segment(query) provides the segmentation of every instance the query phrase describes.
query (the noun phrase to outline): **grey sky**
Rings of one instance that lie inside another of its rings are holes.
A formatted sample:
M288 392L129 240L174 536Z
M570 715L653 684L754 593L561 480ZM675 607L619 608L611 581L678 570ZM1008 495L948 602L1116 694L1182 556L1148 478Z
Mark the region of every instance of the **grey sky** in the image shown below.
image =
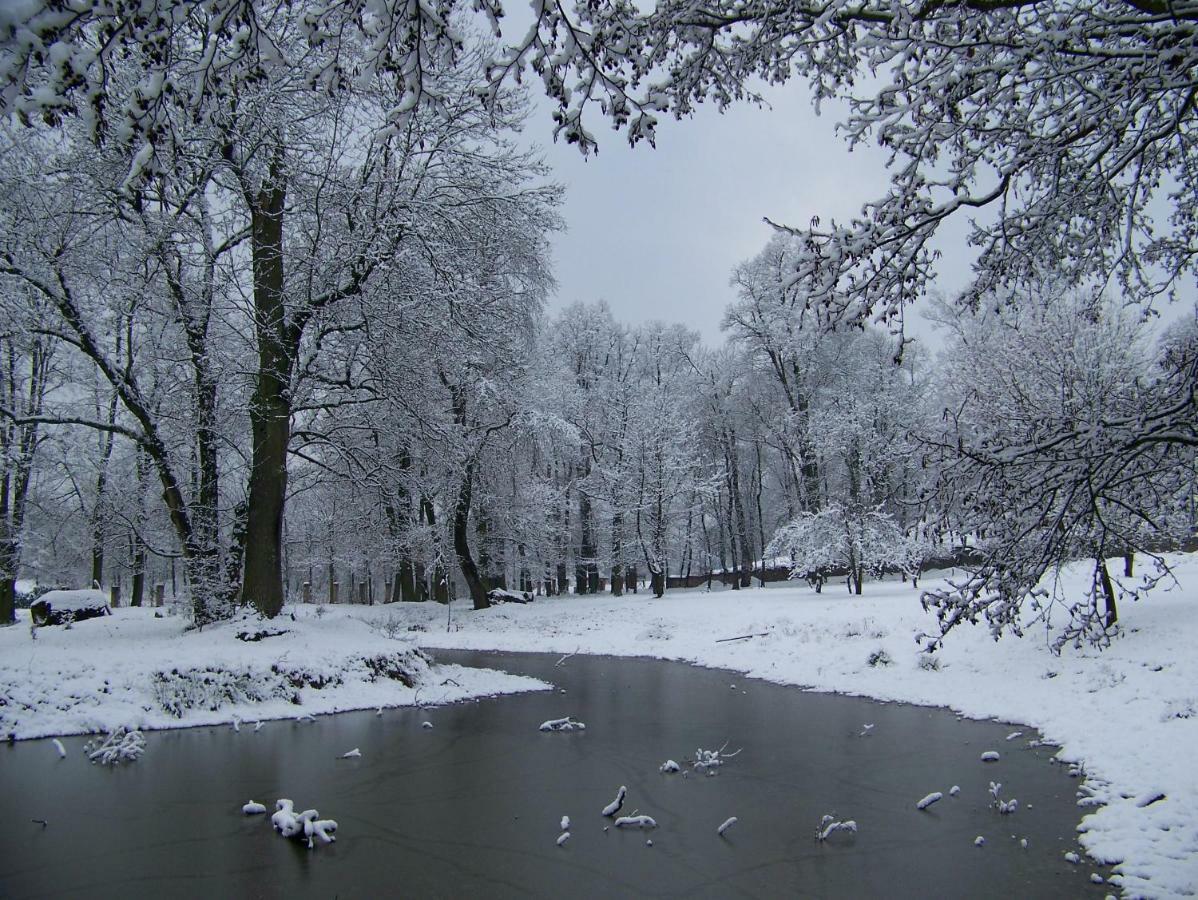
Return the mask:
M619 320L633 324L652 319L687 323L711 346L724 341L719 325L725 306L735 297L728 283L733 266L761 251L773 231L762 219L803 226L818 214L824 223L858 214L863 203L881 197L886 187L885 154L874 145L850 149L834 128L845 112L843 105L826 104L823 114L817 117L802 83L767 88L768 109L740 103L722 115L708 105L683 122L665 119L659 125L657 147L630 148L621 134L599 130L600 154L585 160L574 146L551 142L551 118L543 108L527 124L527 138L541 146L556 178L568 188L563 214L569 230L555 239L555 268L559 289L550 313L576 301L606 300ZM966 286L974 253L964 240L969 220L960 215L945 223L934 245L942 251L937 287L947 295ZM1192 283L1181 286L1182 303L1160 307L1161 324L1192 314L1196 289ZM907 334L922 339L935 338L918 305L907 314Z
M568 187L564 215L569 230L554 241L559 293L550 310L578 301L607 300L619 320L634 323L654 318L685 323L699 331L709 345L723 342L719 324L724 307L734 296L728 282L733 266L761 250L773 232L761 217L789 224L806 224L817 214L824 222L857 214L863 202L880 197L886 188L885 155L873 145L850 151L834 129L843 109L828 108L817 117L802 86L796 84L769 89L770 109L741 104L722 114L705 106L691 120L661 122L656 149L644 144L632 150L616 132L597 132L600 154L585 160L574 146L550 142L551 123L544 109L528 125L528 136L542 146L557 179ZM969 262L950 253L943 266L946 289L962 285Z

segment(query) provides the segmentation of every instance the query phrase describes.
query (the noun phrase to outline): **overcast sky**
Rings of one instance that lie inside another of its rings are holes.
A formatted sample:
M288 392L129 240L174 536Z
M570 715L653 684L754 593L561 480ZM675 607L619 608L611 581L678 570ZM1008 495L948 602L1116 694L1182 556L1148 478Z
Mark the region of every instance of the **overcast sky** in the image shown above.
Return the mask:
M887 183L884 154L874 145L857 147L852 153L834 128L845 107L829 104L817 117L801 83L767 89L768 109L740 103L722 115L709 106L685 121L661 120L656 149L643 143L633 150L615 131L596 130L601 152L585 160L574 146L552 141L552 124L546 104L529 120L525 136L541 147L558 180L567 187L563 214L568 230L554 239L557 297L549 304L551 313L575 301L607 300L619 321L636 323L652 319L687 323L711 346L724 341L719 325L725 307L735 296L728 282L734 265L759 253L773 233L762 217L801 227L818 215L825 224L857 214L864 202L882 197ZM964 240L969 221L960 215L944 223L934 245L942 251L937 288L950 295L967 284L973 253ZM935 343L935 336L917 306L906 316L907 334ZM1162 310L1166 322L1192 312L1195 291L1192 284L1183 287L1184 303Z
M872 146L850 150L834 129L841 110L829 108L817 117L802 86L796 84L769 90L770 109L741 104L722 115L708 106L689 120L660 122L656 150L645 143L632 150L616 132L599 130L600 153L585 160L575 146L551 142L551 122L544 108L534 116L526 131L539 144L567 192L563 214L569 230L555 239L555 270L560 289L550 311L576 301L607 300L618 319L631 323L654 319L683 322L700 332L706 344L719 344L724 338L718 326L725 306L735 297L729 283L732 267L761 251L773 232L762 218L801 226L818 214L824 222L854 216L865 201L880 197L885 189L884 154ZM946 290L964 285L968 260L950 258L944 265Z

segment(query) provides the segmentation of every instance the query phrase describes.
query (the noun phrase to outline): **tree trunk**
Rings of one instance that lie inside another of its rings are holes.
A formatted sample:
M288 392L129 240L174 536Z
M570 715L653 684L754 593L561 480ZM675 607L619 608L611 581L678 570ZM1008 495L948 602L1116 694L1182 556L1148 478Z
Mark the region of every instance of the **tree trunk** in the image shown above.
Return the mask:
M459 561L459 566L469 591L474 609L479 610L490 607L485 588L469 546L469 519L472 500L472 487L474 462L470 462L466 466L461 483L453 521L453 535L455 551Z
M92 567L91 581L94 588L98 589L103 585L105 524L104 507L109 462L112 454L115 434L110 430L102 435L102 448L97 470L95 500L91 515ZM117 394L114 390L109 401L107 421L109 425L115 424L118 400Z
M284 602L281 553L282 529L287 482L287 454L290 438L291 399L289 391L296 339L289 331L284 294L283 225L285 191L273 164L270 182L266 184L249 205L251 212L251 245L256 338L258 345L257 379L249 410L252 438L252 451L248 490L247 541L241 594L243 602L251 603L264 617L272 618L280 613Z
M664 595L666 586L666 574L663 568L651 570L651 590L655 598L660 598Z
M1115 589L1104 558L1099 558L1097 561L1101 585L1104 597L1105 609L1104 627L1110 630L1117 622L1118 618Z

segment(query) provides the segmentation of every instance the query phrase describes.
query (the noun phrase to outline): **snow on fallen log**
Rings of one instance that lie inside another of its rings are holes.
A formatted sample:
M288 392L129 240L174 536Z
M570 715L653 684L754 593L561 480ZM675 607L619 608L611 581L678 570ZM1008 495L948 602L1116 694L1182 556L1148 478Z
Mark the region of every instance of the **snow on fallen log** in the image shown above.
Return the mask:
M605 817L613 817L622 807L626 796L627 790L626 786L621 786L618 791L614 800L603 808L602 815Z
M981 761L986 762L997 762L1000 758L1000 754L996 751L991 750L982 753L980 757Z
M84 745L84 750L91 762L106 765L116 765L122 762L138 760L145 749L146 743L143 735L138 730L128 731L123 727L111 732L103 742L90 741Z
M926 809L943 798L943 793L936 791L928 794L917 803L917 809L922 810Z
M557 732L579 730L585 730L586 725L567 716L563 718L550 720L544 722L539 726L539 730L543 732Z
M359 748L355 748L342 754L339 758L344 759L361 758L361 752Z
M856 833L858 829L857 823L853 820L836 821L832 815L823 815L820 825L817 829L816 838L817 842L824 842L837 832Z
M671 759L669 759L659 767L659 771L663 773L675 773L680 771L680 767L678 763Z
M52 742L60 758L65 758L67 754L64 746L60 740L55 737Z
M556 845L559 847L563 846L569 839L571 835L569 831L563 831L559 836L556 841Z
M625 816L617 818L614 822L614 826L618 828L657 828L657 823L652 817L645 815L638 815L634 816Z
M243 814L250 815L264 814L267 811L265 805L252 800L243 805L242 810Z
M738 822L738 818L734 816L725 820L717 829L717 835L723 836L730 827Z
M961 788L957 785L953 785L949 791L950 796L956 797L960 792Z

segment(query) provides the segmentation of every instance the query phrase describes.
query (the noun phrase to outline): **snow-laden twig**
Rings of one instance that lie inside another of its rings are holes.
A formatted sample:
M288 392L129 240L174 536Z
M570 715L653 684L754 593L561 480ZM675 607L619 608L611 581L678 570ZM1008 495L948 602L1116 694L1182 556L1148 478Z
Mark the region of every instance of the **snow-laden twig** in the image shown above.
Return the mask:
M115 765L125 761L136 761L145 750L146 743L143 735L138 730L128 731L122 727L114 731L102 742L90 741L83 747L90 761L108 765Z
M997 810L1000 814L1005 815L1013 814L1018 809L1018 802L1016 799L1004 800L1000 797L1000 792L1003 784L991 781L989 784L989 791L992 797L991 806Z
M563 663L577 654L578 650L564 655L559 659L555 662L554 667L561 667Z
M603 808L602 815L606 817L612 817L622 808L627 792L626 786L621 786L618 791L614 800Z
M570 831L563 831L559 836L556 841L556 845L559 847L563 846L571 836Z
M615 827L646 828L657 828L657 823L652 817L645 815L637 815L633 816L626 816L617 818L613 823Z
M727 740L718 750L705 750L701 748L696 750L695 758L691 764L695 770L709 770L723 765L725 761L741 754L743 747L731 753L724 752L728 744Z
M718 827L717 832L718 836L723 836L730 827L738 822L738 818L734 816L727 819Z
M824 842L833 834L839 831L851 833L856 833L858 829L857 823L853 820L836 821L832 815L824 815L816 832L816 840L819 842Z
M669 759L659 767L659 771L665 773L675 773L681 770L678 763L672 759Z
M567 716L563 718L545 721L539 726L539 730L545 732L569 731L578 730L585 730L586 725Z
M65 758L67 754L64 746L60 740L55 737L52 742L60 758Z
M353 748L353 749L342 754L339 758L344 759L360 758L362 754L359 748Z

